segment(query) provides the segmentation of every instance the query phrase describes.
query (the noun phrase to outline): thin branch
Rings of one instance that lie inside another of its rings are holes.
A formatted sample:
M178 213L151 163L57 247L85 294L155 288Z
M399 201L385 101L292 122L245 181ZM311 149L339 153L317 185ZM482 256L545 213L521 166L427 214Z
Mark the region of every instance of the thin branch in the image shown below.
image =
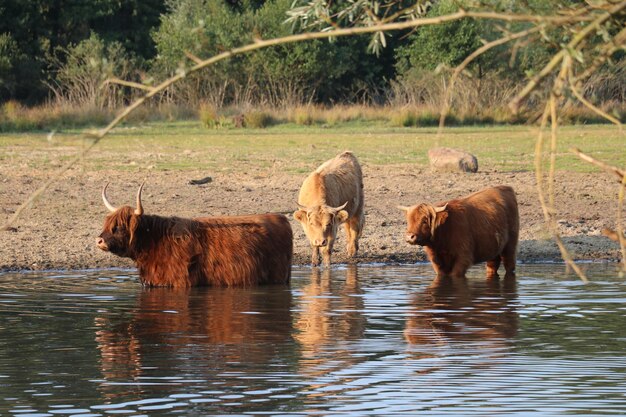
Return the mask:
M550 218L549 222L552 230L553 237L559 248L562 257L565 262L579 277L583 282L587 283L588 279L582 270L576 265L567 248L561 238L557 225L555 217L556 216L554 186L555 180L555 172L557 140L558 118L557 111L558 101L563 89L565 79L571 65L571 58L568 54L563 60L560 71L551 92L549 101L551 126L550 166L549 164L548 185L549 209Z
M491 49L498 46L523 37L541 30L544 26L537 26L530 29L520 32L515 33L485 44L481 47L477 49L471 54L460 64L456 67L454 72L450 78L448 87L446 88L443 105L440 113L439 126L439 134L441 134L444 127L446 117L450 107L451 94L457 79L464 69L475 59Z
M618 203L616 221L616 228L618 240L622 256L622 272L626 274L626 238L623 231L621 215L622 215L624 204L624 198L626 187L626 175L624 175L621 184L620 190L618 194Z
M587 107L597 114L615 124L618 126L620 133L623 133L623 127L621 122L616 118L610 115L588 101L584 97L578 90L573 83L569 83L569 89L580 102Z
M579 149L574 147L569 150L574 153L581 159L592 164L597 166L602 169L617 176L619 182L623 182L623 178L626 177L626 170L621 169L617 167L607 164L588 155L584 153Z
M41 186L31 194L27 200L20 205L14 213L0 229L5 231L12 230L12 224L21 216L22 212L28 208L38 199L40 195L44 193L52 183L59 179L61 175L67 171L74 165L83 159L88 152L97 144L98 140L93 140L92 142L60 168Z
M197 64L201 64L202 62L202 60L201 59L190 52L188 51L184 51L185 56L196 63Z
M574 37L568 44L552 57L548 64L534 77L529 81L526 85L511 101L509 105L514 114L518 113L521 102L537 87L546 76L553 72L557 66L569 53L569 51L574 49L587 37L592 34L605 22L615 14L619 12L626 7L626 1L622 1L597 18L577 33Z
M591 65L585 69L585 71L573 78L571 83L575 85L579 83L579 82L588 78L616 52L626 47L626 26L618 34L614 36L611 43L604 45L601 49L600 54L596 57Z
M103 88L105 85L112 84L116 84L130 87L140 89L146 91L151 91L155 88L149 86L138 83L133 82L120 79L115 77L113 77L106 79L102 84Z

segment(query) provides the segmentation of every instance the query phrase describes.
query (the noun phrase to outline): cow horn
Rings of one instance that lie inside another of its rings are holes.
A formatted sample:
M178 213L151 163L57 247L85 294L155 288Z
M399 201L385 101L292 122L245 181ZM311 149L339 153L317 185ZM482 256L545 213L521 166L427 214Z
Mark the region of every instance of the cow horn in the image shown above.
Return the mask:
M404 206L398 205L400 206L397 206L398 209L403 211L408 212L411 208L412 207Z
M299 204L301 203L297 203L298 207L303 210L307 212L311 212L313 209L314 208L306 206Z
M445 211L447 207L447 202L444 206L440 207L435 207L435 212L437 213Z
M145 183L145 180L140 186L137 195L136 210L135 208L134 214L139 216L143 214L143 209L141 201L141 195L143 187Z
M106 194L106 190L109 184L110 183L106 183L102 191L102 197L104 204L110 212L114 212L118 209L112 205L108 200Z
M343 209L347 206L348 202L346 201L343 205L336 207L328 207L329 211L336 213Z

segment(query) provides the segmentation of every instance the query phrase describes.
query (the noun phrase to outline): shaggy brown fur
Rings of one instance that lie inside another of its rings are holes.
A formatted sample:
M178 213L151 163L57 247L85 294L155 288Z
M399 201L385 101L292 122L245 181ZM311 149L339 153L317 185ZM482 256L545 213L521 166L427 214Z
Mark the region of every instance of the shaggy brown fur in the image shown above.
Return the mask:
M497 270L502 260L507 276L514 276L519 229L519 218L517 201L513 189L507 186L498 186L477 192L466 197L442 203L437 207L427 204L421 204L410 207L399 207L406 211L407 225L406 239L408 243L423 246L438 276L463 277L470 266L487 261L487 277L497 277Z
M331 262L331 255L337 234L337 227L344 222L347 239L347 255L354 258L358 251L358 241L362 233L364 222L364 199L362 170L356 157L350 152L344 152L334 158L325 162L305 179L299 192L298 203L302 208L294 212L294 218L300 222L310 242L312 249L312 265L319 265L319 250L321 249L324 264L328 266Z
M117 255L133 259L138 267L142 284L149 286L189 287L194 286L247 286L259 284L289 283L293 248L292 231L287 219L284 215L273 214L227 217L213 217L189 219L148 215L137 215L132 207L124 206L107 216L104 223L103 231L97 241L98 246Z

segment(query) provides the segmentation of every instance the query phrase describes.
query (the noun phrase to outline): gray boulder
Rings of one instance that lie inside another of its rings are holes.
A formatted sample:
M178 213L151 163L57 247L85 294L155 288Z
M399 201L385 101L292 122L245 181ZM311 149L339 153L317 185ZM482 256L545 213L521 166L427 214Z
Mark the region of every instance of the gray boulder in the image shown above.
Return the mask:
M476 157L472 154L454 149L442 147L433 148L428 151L429 162L432 169L440 171L470 172L475 173L478 169L478 162Z

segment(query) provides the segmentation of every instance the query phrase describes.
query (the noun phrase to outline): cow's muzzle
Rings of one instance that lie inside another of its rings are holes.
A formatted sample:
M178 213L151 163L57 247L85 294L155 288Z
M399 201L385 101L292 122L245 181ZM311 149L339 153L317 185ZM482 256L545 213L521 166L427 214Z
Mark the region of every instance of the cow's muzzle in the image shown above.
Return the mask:
M406 242L412 245L414 245L418 244L418 239L416 234L411 233L407 233L405 237Z
M313 245L319 247L323 247L327 246L328 242L328 240L324 238L325 239L316 239L313 241Z
M106 244L105 240L101 237L97 237L96 240L96 244L101 250L105 251L109 251L108 245Z

